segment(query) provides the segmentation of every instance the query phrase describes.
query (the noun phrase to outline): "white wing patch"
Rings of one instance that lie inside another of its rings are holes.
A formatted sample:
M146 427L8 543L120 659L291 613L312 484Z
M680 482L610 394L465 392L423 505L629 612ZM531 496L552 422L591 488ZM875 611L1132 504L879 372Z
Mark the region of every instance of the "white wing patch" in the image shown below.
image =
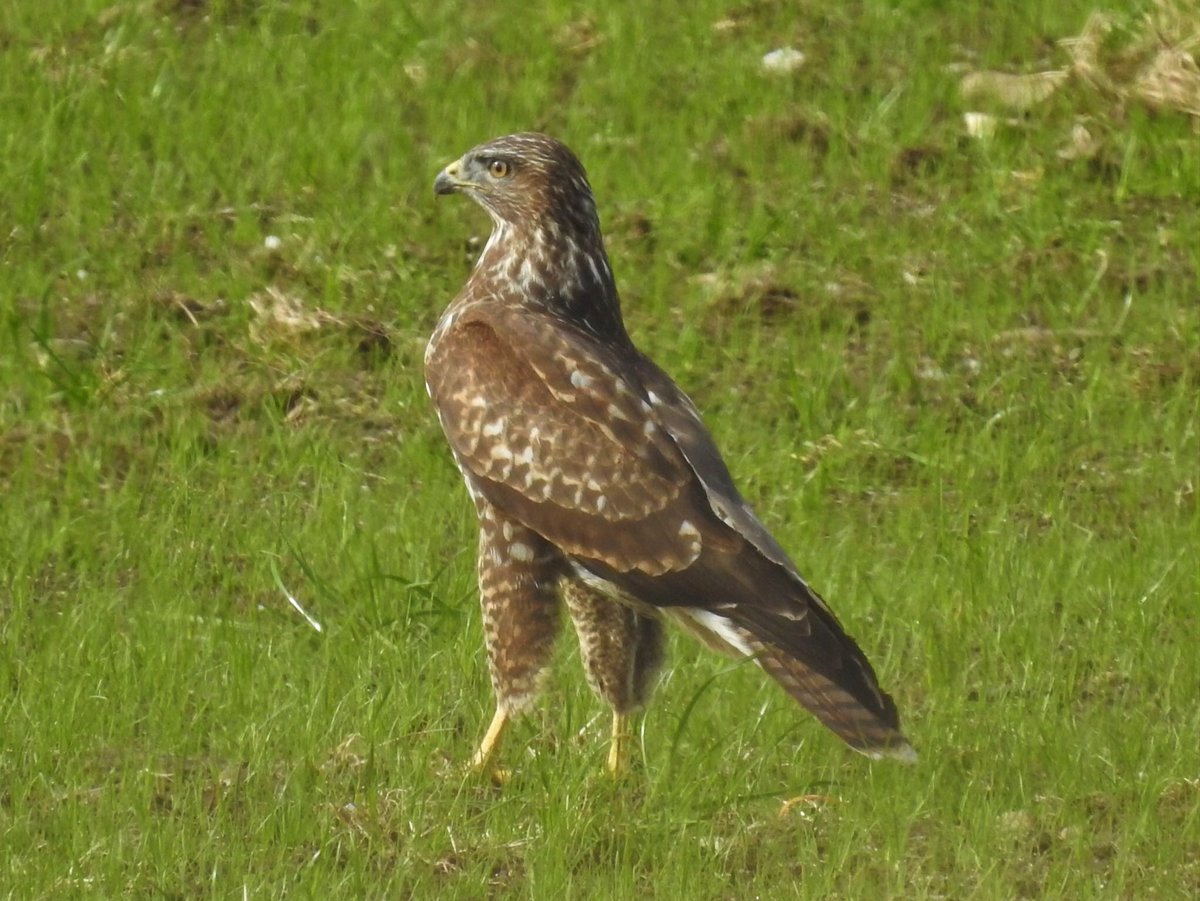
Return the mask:
M702 543L701 534L689 520L685 519L680 524L678 531L680 537L688 541L689 545L689 554L693 560L699 555Z
M694 608L677 608L678 612L688 617L702 630L717 638L731 650L746 656L751 656L754 652L741 632L728 619L710 611Z
M569 562L576 577L587 586L597 592L612 599L625 602L628 598L614 583L597 575L574 559Z

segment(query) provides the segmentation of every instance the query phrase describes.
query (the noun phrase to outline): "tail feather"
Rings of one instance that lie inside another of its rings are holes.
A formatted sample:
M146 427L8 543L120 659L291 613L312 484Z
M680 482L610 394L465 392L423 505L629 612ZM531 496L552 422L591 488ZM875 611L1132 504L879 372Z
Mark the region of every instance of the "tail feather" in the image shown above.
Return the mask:
M748 635L746 640L756 647L755 658L762 669L828 728L854 749L872 758L890 757L906 762L916 762L916 751L899 730L899 716L891 697L875 686L881 704L869 706L841 685L794 657L769 644L765 644Z
M916 752L901 732L896 704L880 687L870 664L854 642L839 627L832 631L827 624L818 623L816 629L807 617L796 619L779 618L741 607L725 607L720 615L700 608L665 608L669 616L713 649L740 657L750 657L792 697L856 751L873 758L888 757L911 763L916 761Z
M690 568L653 575L637 571L619 572L590 560L583 569L612 584L621 595L655 607L716 650L755 658L760 667L824 724L856 750L867 755L913 761L917 755L901 731L897 707L881 686L866 656L840 624L826 603L793 571L769 559L744 540L730 540L726 533L713 538L699 559ZM730 546L718 543L723 536Z

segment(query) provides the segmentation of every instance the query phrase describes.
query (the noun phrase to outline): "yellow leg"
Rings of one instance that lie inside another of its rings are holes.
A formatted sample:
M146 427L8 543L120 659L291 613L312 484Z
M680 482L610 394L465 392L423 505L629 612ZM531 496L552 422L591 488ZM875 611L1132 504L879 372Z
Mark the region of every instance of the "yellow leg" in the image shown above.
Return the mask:
M629 744L632 737L628 730L628 716L614 711L612 725L612 732L610 748L607 763L607 768L610 774L617 776L624 774L627 770L629 765Z
M472 769L480 773L486 773L493 777L492 764L500 748L501 740L509 719L509 712L502 706L498 706L490 725L478 749L473 756L471 763Z

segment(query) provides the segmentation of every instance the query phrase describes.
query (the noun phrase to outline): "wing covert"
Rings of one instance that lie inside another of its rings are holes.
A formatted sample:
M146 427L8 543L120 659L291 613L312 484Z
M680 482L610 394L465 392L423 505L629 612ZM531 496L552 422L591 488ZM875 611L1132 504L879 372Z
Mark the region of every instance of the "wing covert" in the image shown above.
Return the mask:
M641 393L592 347L573 345L571 335L525 316L513 323L496 316L476 315L454 324L440 339L427 364L427 384L457 461L485 497L567 552L603 561L617 569L657 574L686 567L700 555L700 533L695 522L698 489L691 471L672 441L658 428Z

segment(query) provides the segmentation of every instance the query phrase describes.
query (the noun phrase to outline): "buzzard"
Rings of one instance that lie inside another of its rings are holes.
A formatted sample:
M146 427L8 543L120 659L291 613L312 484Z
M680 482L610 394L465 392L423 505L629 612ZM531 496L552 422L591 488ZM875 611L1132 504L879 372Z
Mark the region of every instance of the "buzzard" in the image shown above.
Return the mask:
M443 314L425 352L426 385L480 521L478 577L490 675L497 700L496 713L472 762L481 769L490 768L510 717L531 705L565 606L578 636L588 682L614 712L608 769L620 772L628 759L628 717L647 702L664 657L663 621L676 623L714 649L751 659L852 748L871 757L916 758L901 730L895 703L880 687L869 661L743 499L694 404L659 367L637 349L626 332L590 186L581 163L563 143L541 134L523 132L482 143L442 170L433 184L436 194L465 193L492 216L493 230L466 284Z

